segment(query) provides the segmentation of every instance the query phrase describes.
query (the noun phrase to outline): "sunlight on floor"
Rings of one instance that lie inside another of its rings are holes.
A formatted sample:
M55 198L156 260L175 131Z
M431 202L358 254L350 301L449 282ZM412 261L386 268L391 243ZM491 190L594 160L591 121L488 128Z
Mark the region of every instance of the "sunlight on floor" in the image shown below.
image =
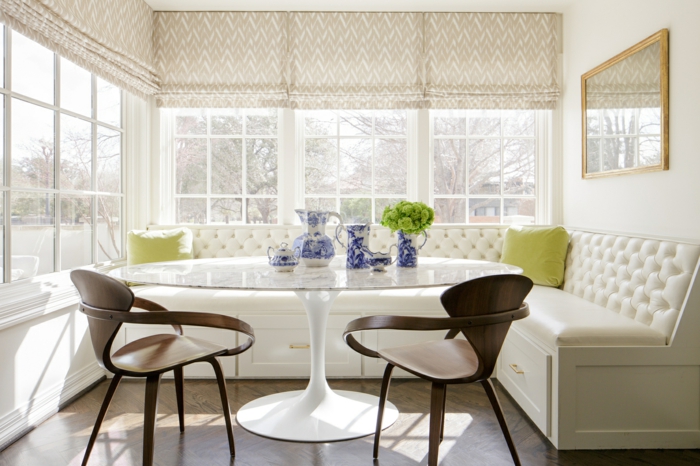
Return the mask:
M401 453L416 461L420 461L426 456L428 447L429 421L429 415L421 413L401 413L397 422L387 430L382 432L380 447L403 452ZM440 446L440 457L447 455L456 442L464 433L473 421L473 417L469 414L463 413L446 413L445 420L445 430L443 442Z

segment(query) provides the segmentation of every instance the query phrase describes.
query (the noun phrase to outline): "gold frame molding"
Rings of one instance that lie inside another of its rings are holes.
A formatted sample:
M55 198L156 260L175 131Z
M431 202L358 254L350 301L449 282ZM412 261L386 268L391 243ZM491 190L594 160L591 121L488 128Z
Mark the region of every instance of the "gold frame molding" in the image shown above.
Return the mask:
M635 173L645 173L665 170L669 170L669 66L668 29L663 29L612 58L590 71L582 75L581 80L582 130L582 178L587 179L621 175ZM587 151L587 123L586 90L586 80L656 42L660 43L660 75L661 86L660 90L661 108L661 162L657 165L636 167L590 173L586 173Z

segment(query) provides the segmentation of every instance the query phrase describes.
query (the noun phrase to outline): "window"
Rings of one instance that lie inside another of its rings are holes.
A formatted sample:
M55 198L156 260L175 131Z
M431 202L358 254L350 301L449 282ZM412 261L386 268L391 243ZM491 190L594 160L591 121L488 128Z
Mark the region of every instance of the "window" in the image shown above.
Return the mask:
M432 168L432 181L433 205L436 215L436 223L534 223L536 207L536 183L537 147L536 138L537 112L532 110L439 110L431 112Z
M241 223L277 223L278 187L278 109L181 109L173 111L174 141L176 219L177 223L203 223L218 224Z
M3 281L20 279L123 257L122 208L124 197L122 183L122 145L124 134L121 122L122 91L16 32L4 27L1 35L0 50L7 50L3 64L8 68L2 75L11 77L7 82L0 78L2 107L0 122L10 139L9 144L2 140L0 146L3 178L0 207L10 210L10 215L1 216L2 234L9 230L11 236L1 243L10 249L10 254L3 254Z
M588 173L652 165L658 165L661 161L661 121L660 108L631 108L625 109L612 108L608 109L587 109L587 159L586 168Z
M551 112L546 110L379 110L184 109L163 109L163 135L170 143L163 149L161 163L168 180L162 182L163 193L173 203L163 222L224 224L271 223L291 224L298 221L293 209L299 208L339 211L347 223L379 223L385 207L401 200L420 200L436 208L436 223L512 223L531 224L546 219L546 184L537 181L546 177L546 156Z
M408 179L408 159L407 111L304 111L304 156L303 160L304 186L304 199L306 208L339 211L347 223L379 222L385 206L407 199Z

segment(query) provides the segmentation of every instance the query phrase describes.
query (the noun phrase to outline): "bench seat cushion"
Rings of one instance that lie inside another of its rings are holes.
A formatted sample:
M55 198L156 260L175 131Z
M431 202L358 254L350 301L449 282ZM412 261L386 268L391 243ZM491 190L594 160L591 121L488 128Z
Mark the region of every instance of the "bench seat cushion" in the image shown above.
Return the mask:
M305 312L302 303L293 292L270 291L193 289L161 286L135 286L131 289L137 296L154 301L173 311L191 311L224 312L233 315L264 311L288 311ZM439 297L447 287L434 287L436 288L369 291L343 291L336 299L332 308L334 313L343 312L361 313L366 312L378 313L376 312L400 313L404 311L421 311L446 313L439 302Z
M531 309L530 316L512 325L530 337L553 349L559 346L664 346L667 338L661 333L647 326L559 289L536 285L526 299ZM235 315L259 312L304 312L303 305L293 292L235 290L218 290L194 289L160 286L137 286L132 288L136 295L156 302L173 311L195 311L220 312ZM373 291L348 291L340 293L333 305L333 313L401 313L407 311L445 313L438 298L446 288L435 288Z
M541 286L535 286L525 300L530 306L531 314L527 318L514 322L513 327L551 348L562 346L661 346L666 345L666 336L644 324L559 289Z

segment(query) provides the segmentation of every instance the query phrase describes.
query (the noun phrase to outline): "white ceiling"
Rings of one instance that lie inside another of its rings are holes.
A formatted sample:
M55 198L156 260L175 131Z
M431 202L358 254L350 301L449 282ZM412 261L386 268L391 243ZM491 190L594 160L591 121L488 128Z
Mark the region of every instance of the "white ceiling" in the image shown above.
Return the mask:
M561 12L575 0L145 0L155 11L398 11L471 12Z

